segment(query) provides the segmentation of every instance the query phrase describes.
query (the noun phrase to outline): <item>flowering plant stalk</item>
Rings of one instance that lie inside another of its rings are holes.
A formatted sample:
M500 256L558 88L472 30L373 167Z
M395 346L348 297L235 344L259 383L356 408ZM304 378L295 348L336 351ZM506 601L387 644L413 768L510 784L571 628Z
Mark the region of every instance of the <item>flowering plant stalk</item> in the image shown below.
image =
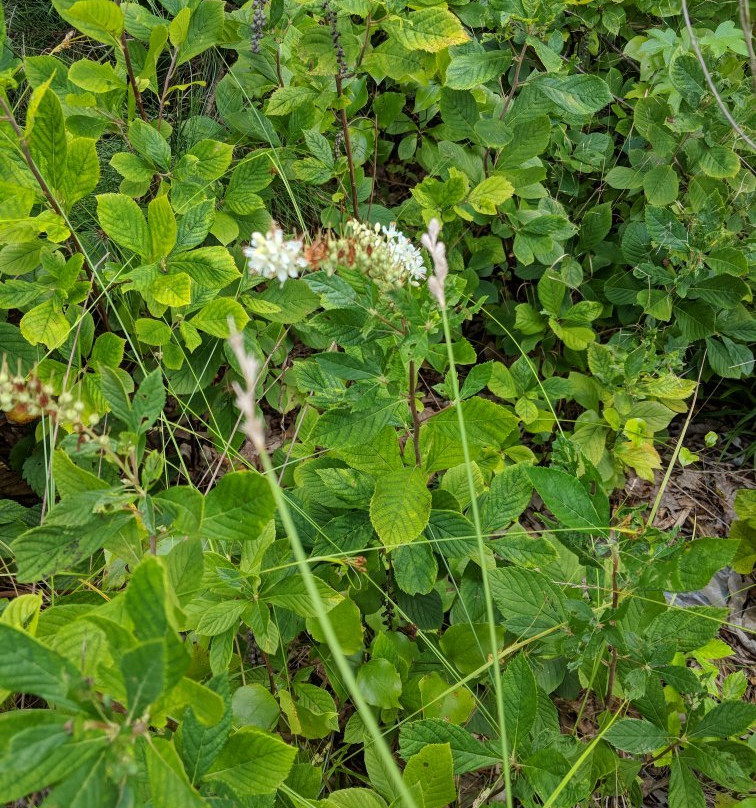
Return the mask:
M347 661L336 632L317 586L297 529L266 446L263 425L256 411L254 393L259 367L256 359L245 352L241 335L233 330L233 323L229 323L232 331L229 343L240 365L244 384L234 384L237 406L243 416L243 429L255 448L291 546L300 573L303 579L315 614L340 675L385 766L393 786L407 808L420 808L404 780L371 709L360 690L353 672Z

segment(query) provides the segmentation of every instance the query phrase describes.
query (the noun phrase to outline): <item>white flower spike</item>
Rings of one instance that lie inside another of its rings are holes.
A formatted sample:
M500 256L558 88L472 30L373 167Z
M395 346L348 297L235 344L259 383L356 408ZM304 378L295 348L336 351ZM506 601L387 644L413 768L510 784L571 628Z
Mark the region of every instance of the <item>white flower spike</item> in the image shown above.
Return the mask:
M445 289L445 281L448 274L448 263L446 257L445 244L438 240L440 232L440 223L434 218L429 223L427 233L421 237L421 242L431 256L434 264L434 274L428 281L428 287L431 292L438 302L441 308L446 308Z

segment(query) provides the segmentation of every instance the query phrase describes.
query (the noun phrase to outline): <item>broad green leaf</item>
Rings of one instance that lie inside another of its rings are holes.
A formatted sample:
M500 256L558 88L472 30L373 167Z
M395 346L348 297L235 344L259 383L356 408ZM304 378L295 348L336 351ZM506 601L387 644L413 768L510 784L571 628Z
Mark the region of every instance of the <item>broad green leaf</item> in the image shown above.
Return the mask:
M320 417L310 438L317 444L329 448L350 448L371 442L391 422L397 409L397 402L393 399L381 399L361 409L335 407L328 410Z
M737 378L749 376L753 370L754 362L753 354L747 346L738 344L724 336L719 339L706 339L707 351L707 357L709 364L716 373L725 378Z
M362 623L361 613L357 605L349 598L345 598L329 610L329 617L343 654L349 656L356 653L362 648L364 631ZM306 625L308 631L316 642L325 643L326 639L318 620L308 615Z
M409 785L419 785L423 798L424 808L443 808L456 800L457 795L453 773L453 762L451 748L449 743L430 744L414 755L408 760L403 774L404 781Z
M172 45L177 48L181 46L186 39L188 33L189 23L191 16L191 8L185 7L180 9L169 25L169 37Z
M134 322L137 340L151 346L162 346L170 342L172 335L172 331L169 325L161 320L157 320L148 318L140 318Z
M209 302L192 318L191 323L197 329L218 338L227 338L231 335L229 321L233 322L236 331L241 332L249 320L249 317L240 303L232 298L220 297Z
M138 118L130 124L128 135L131 144L140 156L149 160L164 170L169 167L171 152L170 146L163 136L153 126Z
M390 550L404 544L410 543L420 535L428 523L431 506L431 494L427 487L424 475L419 469L404 469L379 477L370 505L370 517L377 534L386 548Z
M15 733L6 749L6 753L0 761L0 798L6 804L11 804L33 793L41 791L63 780L79 769L83 772L85 763L101 756L110 742L104 733L93 733L81 740L73 740L69 729L64 725L57 724L52 726L40 724ZM88 803L83 803L79 808L88 808Z
M582 250L591 251L600 245L611 229L612 219L612 209L610 203L602 203L588 210L582 218L580 230L580 239L579 243Z
M71 326L63 313L60 303L53 297L39 304L24 314L19 324L22 335L32 346L42 343L50 350L60 347L68 337Z
M464 686L454 688L437 673L433 672L420 679L419 688L422 702L424 718L438 718L458 725L465 724L475 708L475 698L471 690Z
M430 7L411 12L405 17L395 22L385 24L392 35L402 45L410 51L420 50L434 53L446 48L466 42L469 38L458 19L452 12L440 7Z
M671 63L669 72L672 85L692 108L696 108L708 91L705 78L699 62L694 54L688 52L679 54Z
M339 729L338 712L333 697L324 689L308 683L295 683L290 691L280 691L279 696L281 710L285 713L290 728L293 733L305 738L312 739L322 738Z
M677 651L692 651L705 645L716 636L718 629L717 624L720 619L725 619L726 613L725 609L710 607L688 607L665 611L655 617L644 633L650 648L658 647L665 654L664 648L673 638Z
M223 37L224 13L224 2L220 0L203 0L203 2L194 5L188 25L186 36L179 48L178 65L184 64L211 47L219 45Z
M715 313L709 305L701 302L685 302L674 306L673 310L676 318L676 322L682 336L688 343L703 339L714 334L716 325Z
M570 114L581 116L593 115L612 102L612 95L606 82L598 76L584 74L580 75L558 76L550 75L539 78L535 86L561 109Z
M592 499L583 486L575 477L557 469L538 467L528 467L526 471L536 490L545 504L558 520L561 526L585 532L586 538L592 535L608 536L609 527L608 522L609 514L604 502Z
M225 175L233 157L233 144L211 139L203 139L190 148L187 154L197 158L198 162L193 171L204 180L209 182L220 178Z
M637 169L622 166L618 166L609 170L605 176L606 183L612 188L624 190L632 190L642 188L644 177L643 172Z
M540 279L537 286L538 298L545 311L553 317L559 317L562 304L567 291L566 284L558 277L550 271L548 269Z
M146 745L146 754L147 772L150 784L151 800L154 808L201 808L209 804L192 787L173 743L163 738L151 738L150 743Z
M167 590L164 566L161 559L147 556L134 570L125 596L126 610L134 625L134 631L137 637L142 640L162 639L169 627L166 611Z
M650 205L645 208L645 222L648 235L652 241L660 247L671 250L686 250L688 246L688 235L684 226L671 211L665 208L655 207Z
M401 545L392 552L392 562L396 584L404 592L411 595L420 594L428 594L432 589L438 573L438 565L433 552L429 545L417 543L410 545Z
M67 140L63 113L60 101L50 86L52 80L50 79L35 89L29 100L26 118L25 137L30 152L42 175L49 185L56 189L61 186L65 172L67 152Z
M508 739L510 750L515 751L523 744L535 722L538 704L538 691L535 677L525 654L519 653L508 663L502 677L502 687L505 709L505 715Z
M31 529L21 535L12 543L17 565L17 578L19 582L32 582L63 571L72 569L77 564L95 553L109 541L115 538L132 518L127 514L122 512L113 514L72 527L57 524L49 517L45 524Z
M241 276L232 257L226 247L211 246L198 248L176 256L172 256L169 262L171 274L184 273L190 277L198 286L208 289L221 289Z
M604 735L604 739L620 750L636 754L646 754L664 746L668 741L668 736L665 731L645 720L632 718L624 718L617 721Z
M386 808L386 802L371 789L365 788L349 788L339 790L331 793L328 798L321 803L322 808Z
M643 189L650 205L665 206L677 200L679 193L679 185L677 173L671 165L654 167L643 176Z
M177 232L176 219L167 195L163 194L149 202L148 209L148 225L152 248L150 257L153 261L168 255L176 244Z
M77 86L94 93L102 93L123 88L124 82L117 74L110 63L102 63L87 59L79 59L70 66L68 73L69 80Z
M241 797L269 794L274 793L288 775L296 754L296 749L284 743L280 738L253 727L244 727L232 735L213 763L203 779L208 782L218 781L225 784Z
M227 473L210 492L206 498L205 510L201 528L202 537L214 541L250 541L256 539L273 516L275 511L275 505L267 480L255 470Z
M23 631L4 623L0 623L0 643L4 651L0 656L0 687L10 692L34 695L58 705L71 707L73 703L70 694L73 687L79 683L81 676L74 666L62 656L46 647Z
M471 191L468 197L468 202L477 212L490 215L496 215L497 207L512 197L514 189L511 183L503 177L495 175L484 180Z
M733 151L721 146L706 147L702 151L700 159L700 166L706 175L715 178L724 178L735 177L740 169L740 161L737 154Z
M714 707L692 728L686 730L686 735L691 738L702 738L711 736L722 738L733 736L739 736L745 733L756 720L756 704L738 701L724 701Z
M96 188L100 178L100 172L99 159L94 140L81 137L72 139L68 145L65 168L60 184L60 189L66 210L70 210L76 202L85 198Z
M258 684L250 684L236 689L231 700L234 722L240 726L253 726L269 731L273 729L277 723L280 715L280 708L275 698L265 686Z
M84 760L73 760L71 774L54 788L45 799L45 808L88 808L93 805L103 806L117 804L117 786L108 778L107 763L107 753L105 749L98 755L84 755Z
M514 567L496 569L491 574L491 588L493 600L500 611L508 631L518 636L532 637L542 632L558 627L566 620L565 603L565 596L559 588L540 572Z
M56 485L57 492L61 499L65 499L73 494L87 492L93 490L101 490L109 488L108 483L96 475L74 464L68 455L61 449L56 449L52 458L52 470Z
M675 756L670 765L670 775L667 799L669 808L705 808L706 802L702 786L688 765Z
M190 277L185 273L179 272L170 275L160 274L153 283L150 292L158 303L174 307L179 307L187 305L191 302L191 290L192 282Z
M439 719L426 719L401 725L399 739L401 755L406 761L430 744L450 744L454 767L454 774L457 775L500 764L500 754L488 747L463 728Z
M308 105L314 102L317 95L315 91L305 87L288 86L277 88L268 100L266 111L267 115L278 116L287 115L295 110Z
M211 727L216 725L223 719L226 709L224 698L211 688L192 679L184 676L170 693L168 701L171 709L175 709L179 705L186 705L190 707L193 715L202 726Z
M97 214L100 225L107 235L120 246L136 253L144 258L148 258L152 252L152 245L150 235L144 215L135 201L124 194L107 193L97 196Z
M242 601L232 600L213 604L203 609L196 627L197 632L204 636L215 636L223 633L231 628L238 628L240 619L248 605Z
M432 63L432 57L428 54L419 49L408 49L398 37L390 36L387 40L379 44L366 58L363 63L365 68L374 79L379 80L388 77L398 82L417 81L423 79Z
M440 644L446 658L464 674L470 674L484 667L492 652L491 648L490 633L487 625L482 623L460 622L448 627L441 638ZM497 625L496 636L498 646L504 642L504 631Z
M73 3L69 0L53 0L53 4L60 16L84 34L100 42L120 48L120 38L124 28L124 18L123 13L119 5L111 0L79 0Z
M162 639L155 639L138 645L124 654L120 661L120 670L126 691L126 705L129 710L129 718L134 721L146 714L149 706L164 693L165 663L165 647Z
M264 590L260 597L267 603L285 608L302 617L314 619L313 616L316 612L315 608L303 578L299 575L291 575L276 583L272 588ZM330 611L344 600L343 596L337 592L318 576L314 580L321 601L325 610Z
M166 396L161 370L157 368L145 376L134 395L132 400L133 420L132 427L140 435L153 426L160 416L165 406Z
M506 440L517 427L517 418L507 409L487 399L476 396L462 402L461 406L468 440L472 447L499 446ZM441 411L424 422L421 434L425 431L436 432L455 439L459 438L459 424L455 404Z
M402 685L401 678L395 667L387 659L379 658L374 658L360 666L357 675L357 685L367 703L385 709L400 708L399 697L402 691Z
M484 84L502 75L507 69L512 60L512 53L508 50L492 50L463 55L454 57L447 68L445 86L457 90L471 89L480 84Z

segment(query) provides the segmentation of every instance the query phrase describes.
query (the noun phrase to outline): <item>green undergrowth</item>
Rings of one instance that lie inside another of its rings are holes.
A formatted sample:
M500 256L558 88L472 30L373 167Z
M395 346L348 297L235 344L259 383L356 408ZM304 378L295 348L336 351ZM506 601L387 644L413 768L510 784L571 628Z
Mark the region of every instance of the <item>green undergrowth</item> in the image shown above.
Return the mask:
M56 0L0 6L0 406L3 413L3 468L32 491L22 502L0 499L0 801L47 808L429 808L644 806L649 782L659 783L670 808L751 808L756 758L752 685L739 663L728 603L683 606L678 596L702 589L723 569L749 576L756 560L756 499L751 489L737 492L729 537L660 528L655 519L670 478L703 460L751 462L753 308L754 74L747 4L667 0L498 0L467 2L280 2ZM648 502L628 498L630 476L658 484ZM696 444L686 437L703 403L712 429Z

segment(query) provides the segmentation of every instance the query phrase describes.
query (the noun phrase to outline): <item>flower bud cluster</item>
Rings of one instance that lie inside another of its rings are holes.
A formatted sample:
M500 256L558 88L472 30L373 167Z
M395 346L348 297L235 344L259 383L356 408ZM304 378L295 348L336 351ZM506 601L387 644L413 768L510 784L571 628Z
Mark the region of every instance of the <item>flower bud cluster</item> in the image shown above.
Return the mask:
M86 425L82 417L84 405L81 401L75 401L71 393L65 392L56 397L51 386L43 383L40 379L34 376L27 378L20 375L11 376L5 365L0 370L0 410L6 413L8 420L13 423L27 423L43 416L47 416L59 422L68 422L73 425L74 431L82 431ZM92 414L87 421L88 425L93 426L99 421L97 414Z
M266 0L253 0L253 15L251 29L251 49L253 53L259 54L261 51L261 41L264 35L266 22L265 10L265 4Z
M422 254L393 224L388 227L372 226L351 219L347 225L347 233L342 237L333 238L315 244L308 252L311 262L316 258L318 265L331 272L340 267L356 268L372 279L383 292L409 284L415 286L425 278L427 271Z
M331 38L336 57L337 66L339 77L343 78L347 72L346 59L345 52L342 45L340 33L338 27L338 17L336 12L331 6L329 0L323 0L322 5L322 9L326 23L331 29Z

